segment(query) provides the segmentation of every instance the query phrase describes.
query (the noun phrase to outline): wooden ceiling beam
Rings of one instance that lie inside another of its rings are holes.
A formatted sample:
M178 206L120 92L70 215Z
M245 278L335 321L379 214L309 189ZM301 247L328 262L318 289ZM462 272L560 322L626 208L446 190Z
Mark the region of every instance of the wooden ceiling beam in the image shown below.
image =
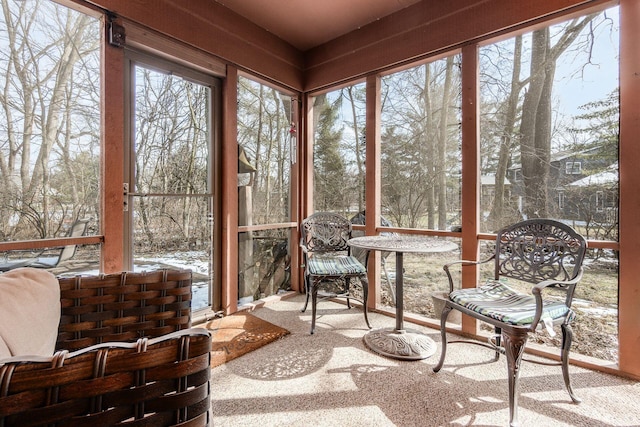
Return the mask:
M424 0L343 36L326 43L305 53L305 77L304 92L311 92L346 81L361 78L370 73L393 68L457 47L461 47L467 43L496 36L507 31L512 31L523 25L530 25L537 20L572 9L579 10L604 4L608 1L590 0L554 0L527 2L518 2L511 0L478 0L430 1Z
M301 91L303 80L303 56L301 52L271 33L216 2L209 0L191 0L187 2L167 0L93 0L89 2L114 14L125 21L131 21L194 47L247 71L257 74L296 91Z

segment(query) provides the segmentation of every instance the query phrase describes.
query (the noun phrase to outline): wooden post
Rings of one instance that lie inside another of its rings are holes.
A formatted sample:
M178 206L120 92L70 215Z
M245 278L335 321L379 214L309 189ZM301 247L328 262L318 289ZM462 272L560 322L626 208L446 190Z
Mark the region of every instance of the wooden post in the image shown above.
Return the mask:
M479 245L478 241L479 227L479 191L480 187L479 178L479 112L478 97L478 45L470 45L462 48L462 203L462 232L461 259L477 260L479 255ZM462 268L462 288L475 287L478 279L478 268L473 266L467 266ZM475 334L477 322L468 316L462 316L462 331L466 333Z

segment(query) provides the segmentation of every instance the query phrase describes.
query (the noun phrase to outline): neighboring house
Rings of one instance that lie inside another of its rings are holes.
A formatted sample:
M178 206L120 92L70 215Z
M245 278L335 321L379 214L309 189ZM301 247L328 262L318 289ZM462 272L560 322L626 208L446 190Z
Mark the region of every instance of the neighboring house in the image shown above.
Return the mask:
M580 151L564 151L551 154L551 160L548 187L549 201L549 213L555 217L569 220L590 221L617 223L618 189L618 182L617 163L611 164L611 159L604 154L604 147L600 146ZM521 165L518 163L508 170L508 176L511 181L511 197L520 199L524 196L524 192Z
M570 183L563 187L558 189L558 204L567 219L585 220L591 222L614 224L618 223L618 164L617 162L603 171L590 175Z
M494 204L495 194L495 174L490 174L486 175L481 175L481 207L483 212L489 212ZM504 183L504 200L511 200L511 183L507 177Z

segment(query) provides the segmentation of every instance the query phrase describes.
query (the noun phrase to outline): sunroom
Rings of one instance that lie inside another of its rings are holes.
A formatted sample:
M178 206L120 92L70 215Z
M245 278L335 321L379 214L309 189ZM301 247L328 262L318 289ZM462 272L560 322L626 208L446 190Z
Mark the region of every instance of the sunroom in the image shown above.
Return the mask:
M353 230L369 236L386 232L439 237L455 244L456 250L428 255L407 255L403 269L405 319L418 325L441 328L431 295L447 289L442 264L457 259L485 259L500 228L526 218L553 218L571 225L588 240L585 273L577 291L571 364L634 379L640 379L639 254L640 175L634 171L640 132L640 54L638 50L640 6L636 0L554 0L542 2L402 0L297 2L246 0L2 0L1 57L3 111L0 122L1 266L25 265L53 251L60 259L46 268L59 276L150 270L174 266L194 271L193 319L205 319L217 312L229 314L272 297L304 294L300 222L316 211L331 211L354 221ZM395 259L375 253L368 262L369 310L394 317ZM482 324L464 315L448 325L449 332L478 337L489 334ZM553 356L543 337L530 350L540 356ZM465 270L462 283L475 283L486 271ZM70 233L78 222L87 224L80 234ZM73 247L72 256L60 256L63 247Z

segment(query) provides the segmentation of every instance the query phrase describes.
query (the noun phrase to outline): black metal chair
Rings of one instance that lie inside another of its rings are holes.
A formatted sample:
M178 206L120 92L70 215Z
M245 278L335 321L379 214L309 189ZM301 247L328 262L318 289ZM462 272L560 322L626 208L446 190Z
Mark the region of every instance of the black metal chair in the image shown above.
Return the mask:
M553 335L553 326L561 325L562 343L560 358L565 385L574 404L580 401L571 388L568 367L569 354L573 333L570 325L575 316L571 308L573 294L583 272L582 264L587 246L585 239L570 227L557 221L546 219L531 219L509 226L498 232L495 245L495 253L488 259L480 262L458 261L443 266L449 281L450 288L441 317L442 348L440 360L432 371L437 372L443 367L447 343L445 325L449 313L453 309L494 326L496 334L489 338L488 346L496 351L496 361L501 353L507 356L510 425L517 425L519 368L529 333L545 327ZM494 260L494 278L477 287L455 290L450 268L453 264L478 265ZM529 294L514 290L508 283L520 281L534 285ZM551 298L547 288L554 288L562 291L563 299Z
M317 212L303 220L301 224L301 238L300 245L303 252L304 280L306 295L306 300L302 312L306 311L310 296L312 301L312 314L311 335L315 330L316 316L319 288L324 284L325 288L320 296L321 301L330 298L346 298L348 307L351 308L350 299L354 299L362 303L366 325L370 328L367 312L368 283L366 268L358 259L351 255L350 248L347 242L351 237L352 227L348 219L336 214L327 212ZM350 283L352 279L359 279L362 285L362 299L354 293Z

